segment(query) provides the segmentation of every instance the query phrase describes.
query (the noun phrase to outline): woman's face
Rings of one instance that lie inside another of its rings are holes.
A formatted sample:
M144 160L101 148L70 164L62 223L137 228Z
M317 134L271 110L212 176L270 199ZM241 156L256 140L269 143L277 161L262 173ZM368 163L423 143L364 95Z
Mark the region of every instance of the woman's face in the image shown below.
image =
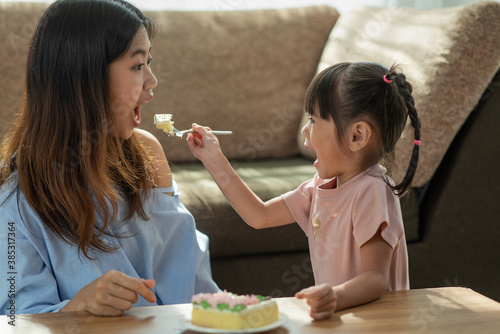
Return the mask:
M153 99L153 90L157 85L157 79L153 74L150 67L150 63L152 59L150 54L151 46L145 27L141 26L134 38L129 49L124 56L112 62L109 67L110 96L111 106L114 113L115 120L118 136L123 139L130 138L133 133L135 127L139 126L141 122L141 117L140 113L141 105Z

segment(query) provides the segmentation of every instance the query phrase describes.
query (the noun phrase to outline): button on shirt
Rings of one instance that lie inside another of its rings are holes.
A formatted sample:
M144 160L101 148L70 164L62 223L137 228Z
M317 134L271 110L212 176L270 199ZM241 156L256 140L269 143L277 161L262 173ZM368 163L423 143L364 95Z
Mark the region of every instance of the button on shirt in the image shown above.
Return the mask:
M28 204L20 190L16 188L18 179L14 179L0 188L0 250L5 254L9 248L15 252L11 259L4 255L0 257L0 279L1 283L0 300L0 314L8 314L10 305L15 304L15 313L38 313L59 311L81 289L110 270L116 270L135 278L155 279L156 284L152 289L157 298L157 303L149 303L140 296L138 302L132 306L147 306L190 302L192 295L201 292L215 292L220 290L211 278L207 236L197 231L193 217L180 201L175 180L172 188L154 188L144 204L149 220L145 222L136 216L126 222L114 222L109 229L109 234L103 235L102 242L118 249L110 253L91 251L92 261L77 252L77 247L64 241L53 233L41 220L38 215ZM118 218L126 215L126 207L119 203ZM174 192L174 196L169 196L167 192ZM15 284L10 284L8 278Z

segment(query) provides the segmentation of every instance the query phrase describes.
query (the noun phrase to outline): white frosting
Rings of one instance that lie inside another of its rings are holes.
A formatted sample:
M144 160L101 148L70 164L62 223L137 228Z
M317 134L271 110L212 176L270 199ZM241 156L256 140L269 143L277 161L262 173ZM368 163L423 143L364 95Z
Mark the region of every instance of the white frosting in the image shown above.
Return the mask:
M172 114L158 114L154 115L154 124L155 124L157 128L161 129L169 135L175 135L173 126L174 122L172 120Z

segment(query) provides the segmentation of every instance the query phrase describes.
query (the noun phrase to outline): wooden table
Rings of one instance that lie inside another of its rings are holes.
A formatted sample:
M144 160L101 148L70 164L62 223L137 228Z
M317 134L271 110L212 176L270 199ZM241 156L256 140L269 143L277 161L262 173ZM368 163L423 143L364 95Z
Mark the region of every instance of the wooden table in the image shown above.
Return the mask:
M335 333L460 333L500 333L500 303L494 301L469 289L452 287L389 292L380 299L371 303L335 313L333 317L323 321L310 321L308 308L304 301L293 298L277 298L280 311L288 316L289 320L281 327L268 332L272 334ZM181 324L185 316L190 314L191 304L133 308L120 317L96 317L84 312L24 315L16 315L14 327L8 324L10 317L0 315L0 333L66 333L70 334L105 333L138 333L187 334L196 333L184 329Z

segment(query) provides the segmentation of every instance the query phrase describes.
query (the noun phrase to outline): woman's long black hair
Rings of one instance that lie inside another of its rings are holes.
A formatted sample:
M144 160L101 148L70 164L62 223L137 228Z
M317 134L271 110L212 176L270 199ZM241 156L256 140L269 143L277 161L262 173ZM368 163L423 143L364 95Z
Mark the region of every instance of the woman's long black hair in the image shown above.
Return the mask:
M5 138L0 151L1 184L5 183L14 172L18 173L19 186L30 206L35 209L43 221L54 233L68 242L75 244L84 255L90 258L89 250L112 251L109 247L100 241L100 235L107 233L107 226L117 219L118 202L124 202L129 210L126 218L137 214L144 219L148 219L143 207L143 197L153 185L154 170L148 153L135 136L124 140L120 139L116 133L109 83L109 65L127 52L135 36L141 27L145 28L150 39L154 34L154 24L132 5L122 0L60 0L50 5L42 17L33 36L28 55L26 71L25 102L17 120Z

